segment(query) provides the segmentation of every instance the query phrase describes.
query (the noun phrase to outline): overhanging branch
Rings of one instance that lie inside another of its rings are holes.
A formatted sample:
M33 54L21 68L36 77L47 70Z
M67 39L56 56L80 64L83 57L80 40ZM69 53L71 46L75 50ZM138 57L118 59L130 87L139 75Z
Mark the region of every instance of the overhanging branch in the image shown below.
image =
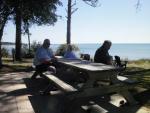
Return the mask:
M93 7L95 7L100 6L99 1L100 0L83 0L85 3Z

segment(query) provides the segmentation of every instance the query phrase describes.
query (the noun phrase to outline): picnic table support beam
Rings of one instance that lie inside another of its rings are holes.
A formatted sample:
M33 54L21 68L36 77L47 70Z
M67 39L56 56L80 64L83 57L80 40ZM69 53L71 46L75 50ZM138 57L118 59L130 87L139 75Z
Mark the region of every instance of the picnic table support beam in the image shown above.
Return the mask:
M74 94L69 95L68 97L71 99L86 97L99 96L112 93L118 93L122 95L126 100L127 98L127 102L128 101L130 105L134 105L137 104L137 100L136 102L135 100L128 90L129 87L122 84L114 84L116 85L104 86L100 87L90 88L85 89L82 91L77 92Z

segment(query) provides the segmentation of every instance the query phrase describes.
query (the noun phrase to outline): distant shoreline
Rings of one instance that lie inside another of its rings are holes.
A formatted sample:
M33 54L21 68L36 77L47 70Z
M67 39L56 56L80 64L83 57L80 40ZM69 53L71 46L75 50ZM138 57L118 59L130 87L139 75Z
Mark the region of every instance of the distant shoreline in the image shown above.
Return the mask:
M1 42L2 45L15 45L15 43L11 42Z
M15 43L13 42L1 42L1 45L15 45ZM24 45L26 45L26 43L21 43Z
M1 42L2 45L15 45L15 42ZM79 45L77 44L81 45L84 44L82 45L86 44L90 44L90 45L94 44L98 44L98 45L102 43L71 43L74 44ZM112 43L115 44L150 44L150 43ZM60 45L65 43L54 43L54 45ZM26 43L21 43L24 44L28 44ZM31 43L32 43L32 42L31 41Z

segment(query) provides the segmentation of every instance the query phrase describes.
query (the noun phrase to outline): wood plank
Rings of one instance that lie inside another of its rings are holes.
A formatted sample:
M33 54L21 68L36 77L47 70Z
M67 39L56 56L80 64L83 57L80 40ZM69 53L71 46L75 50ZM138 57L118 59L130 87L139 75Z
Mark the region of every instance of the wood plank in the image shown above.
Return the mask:
M49 74L50 75L45 75L48 79L54 83L55 83L55 85L59 88L61 89L59 90L62 90L66 92L72 92L77 91L77 89L70 85L61 80L57 77L53 75Z
M90 112L91 113L108 113L108 110L105 109L97 104L93 104L95 105L83 106L81 106L82 109L86 111L89 110Z
M135 84L139 82L136 81L131 79L124 76L119 76L118 74L117 78L118 80L123 82L126 83L131 84Z

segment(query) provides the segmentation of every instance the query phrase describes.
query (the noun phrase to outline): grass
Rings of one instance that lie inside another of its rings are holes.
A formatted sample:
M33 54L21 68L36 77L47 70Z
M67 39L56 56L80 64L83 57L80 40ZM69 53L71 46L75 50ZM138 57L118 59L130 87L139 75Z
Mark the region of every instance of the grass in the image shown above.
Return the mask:
M140 59L142 60L130 61L128 62L126 72L125 70L125 74L127 74L128 76L128 74L132 76L129 76L133 79L138 81L140 83L137 86L148 89L148 90L149 91L144 94L140 94L145 96L140 96L137 98L141 101L146 101L144 102L143 102L143 106L149 109L150 109L150 99L149 101L150 97L149 99L150 95L149 97L150 93L150 59Z
M124 71L125 75L130 75L129 77L135 80L139 81L139 82L138 86L148 89L150 89L150 60L146 59L140 59L142 60L130 61L128 62L126 71L125 72Z
M22 61L21 62L17 61L13 62L11 58L3 58L2 61L3 61L3 65L4 65L0 70L0 74L5 73L11 72L26 71L32 66L32 59L22 59Z
M130 61L129 60L128 67L136 67L146 69L150 69L150 59L140 59L142 60Z

